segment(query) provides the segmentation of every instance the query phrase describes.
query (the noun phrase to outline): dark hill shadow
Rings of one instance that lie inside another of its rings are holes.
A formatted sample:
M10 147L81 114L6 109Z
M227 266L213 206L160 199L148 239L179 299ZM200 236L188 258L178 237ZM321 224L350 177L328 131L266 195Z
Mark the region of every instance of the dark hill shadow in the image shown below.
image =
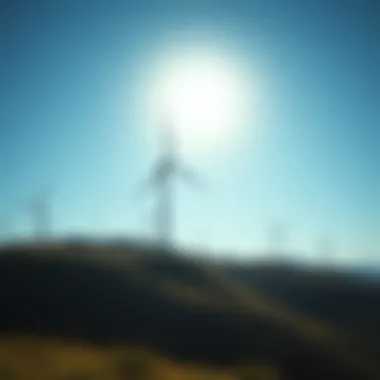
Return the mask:
M305 269L282 266L272 266L260 264L248 266L230 265L223 268L234 278L248 285L253 289L258 290L269 297L305 314L340 327L353 335L361 336L365 340L378 347L378 351L380 355L380 283L362 280L347 273L340 273L325 269Z
M271 360L291 379L369 379L373 378L340 363L329 352L324 352L280 323L275 324L259 315L252 315L230 311L207 306L199 307L170 297L151 282L139 282L134 280L133 273L118 265L104 265L100 261L76 258L73 249L67 256L53 252L41 254L17 251L0 256L0 276L2 284L0 291L0 329L2 333L21 332L86 340L90 342L106 344L121 343L144 344L176 358L210 364L231 365L245 358L262 358ZM179 281L196 282L197 286L207 283L205 274L185 260L150 255L142 257L140 271L148 270L163 278L168 276Z

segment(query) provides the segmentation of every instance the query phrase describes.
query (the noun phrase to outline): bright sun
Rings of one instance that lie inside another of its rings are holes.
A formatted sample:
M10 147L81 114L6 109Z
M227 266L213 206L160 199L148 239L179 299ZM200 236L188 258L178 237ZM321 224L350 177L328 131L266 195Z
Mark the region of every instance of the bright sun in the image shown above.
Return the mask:
M231 143L231 139L235 137L244 115L245 98L242 83L235 72L223 61L205 56L198 57L186 56L174 61L166 67L159 83L158 90L159 107L170 119L181 141L189 148L198 150L214 151L221 148L225 148L227 144Z

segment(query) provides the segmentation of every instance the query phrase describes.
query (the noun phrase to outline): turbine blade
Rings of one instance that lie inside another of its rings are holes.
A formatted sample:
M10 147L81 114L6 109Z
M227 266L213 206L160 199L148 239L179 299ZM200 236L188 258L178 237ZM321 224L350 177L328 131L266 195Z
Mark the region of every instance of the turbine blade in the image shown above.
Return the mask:
M180 165L178 172L178 175L183 179L189 184L194 187L204 190L206 189L206 185L205 183L195 170L194 170L190 167L186 165L184 166Z
M150 176L134 191L135 197L140 197L144 195L147 191L152 190L161 184L169 176L174 173L174 166L172 162L165 158L160 160L154 170L152 171Z

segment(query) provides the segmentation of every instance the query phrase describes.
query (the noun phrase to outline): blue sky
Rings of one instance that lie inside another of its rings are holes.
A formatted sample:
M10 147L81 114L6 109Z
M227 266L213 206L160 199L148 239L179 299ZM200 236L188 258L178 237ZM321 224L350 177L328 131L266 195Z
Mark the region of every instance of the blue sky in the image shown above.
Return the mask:
M210 190L205 192L192 190L179 183L176 195L177 240L182 243L232 251L246 257L266 249L268 226L277 221L285 226L287 231L286 248L297 252L294 258L317 259L316 240L321 236L330 236L336 241L335 256L339 262L380 261L380 139L378 101L379 79L379 56L377 43L379 7L375 1L121 1L36 1L6 1L1 3L0 72L1 103L0 124L0 209L2 221L10 215L15 219L7 233L11 236L29 236L32 232L26 209L27 202L43 188L51 188L54 195L54 233L60 235L75 232L97 234L117 233L150 235L154 233L151 217L154 197L134 199L133 191L149 173L155 154L146 135L146 127L153 122L147 110L146 97L152 75L164 53L172 46L200 43L206 48L220 50L241 63L248 82L259 77L265 111L257 110L259 116L245 119L244 133L234 148L217 157L192 155L186 158L207 181Z

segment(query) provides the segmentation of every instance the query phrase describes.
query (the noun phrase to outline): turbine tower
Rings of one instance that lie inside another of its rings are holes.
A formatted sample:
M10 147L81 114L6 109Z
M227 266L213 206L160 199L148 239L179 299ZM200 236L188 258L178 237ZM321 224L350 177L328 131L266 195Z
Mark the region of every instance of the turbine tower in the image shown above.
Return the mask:
M284 259L284 254L285 246L287 238L287 233L285 225L279 221L274 221L269 225L267 238L268 240L268 251L272 256L272 260Z
M4 214L0 220L0 235L2 243L5 243L11 239L11 231L13 223L13 220L9 214Z
M335 243L333 237L329 235L324 235L319 238L317 242L317 256L318 254L320 260L320 264L327 267L333 265L335 249Z
M178 140L173 125L166 120L166 124L162 125L160 131L160 155L148 182L148 187L154 189L157 193L157 200L155 216L155 222L157 230L158 239L158 243L161 248L168 250L172 248L173 244L175 221L174 179L177 177L184 179L193 184L200 184L196 174L179 158L178 149Z
M30 210L32 221L34 225L35 232L35 236L36 240L43 241L47 240L50 236L52 227L51 208L51 192L43 191L31 202L30 206Z
M173 184L174 175L176 174L177 158L175 148L175 143L174 130L170 131L168 126L164 126L162 133L162 155L158 162L155 175L155 179L158 193L158 199L156 219L158 234L164 247L165 246L169 246L172 242L174 230L174 201L173 197L174 193Z

